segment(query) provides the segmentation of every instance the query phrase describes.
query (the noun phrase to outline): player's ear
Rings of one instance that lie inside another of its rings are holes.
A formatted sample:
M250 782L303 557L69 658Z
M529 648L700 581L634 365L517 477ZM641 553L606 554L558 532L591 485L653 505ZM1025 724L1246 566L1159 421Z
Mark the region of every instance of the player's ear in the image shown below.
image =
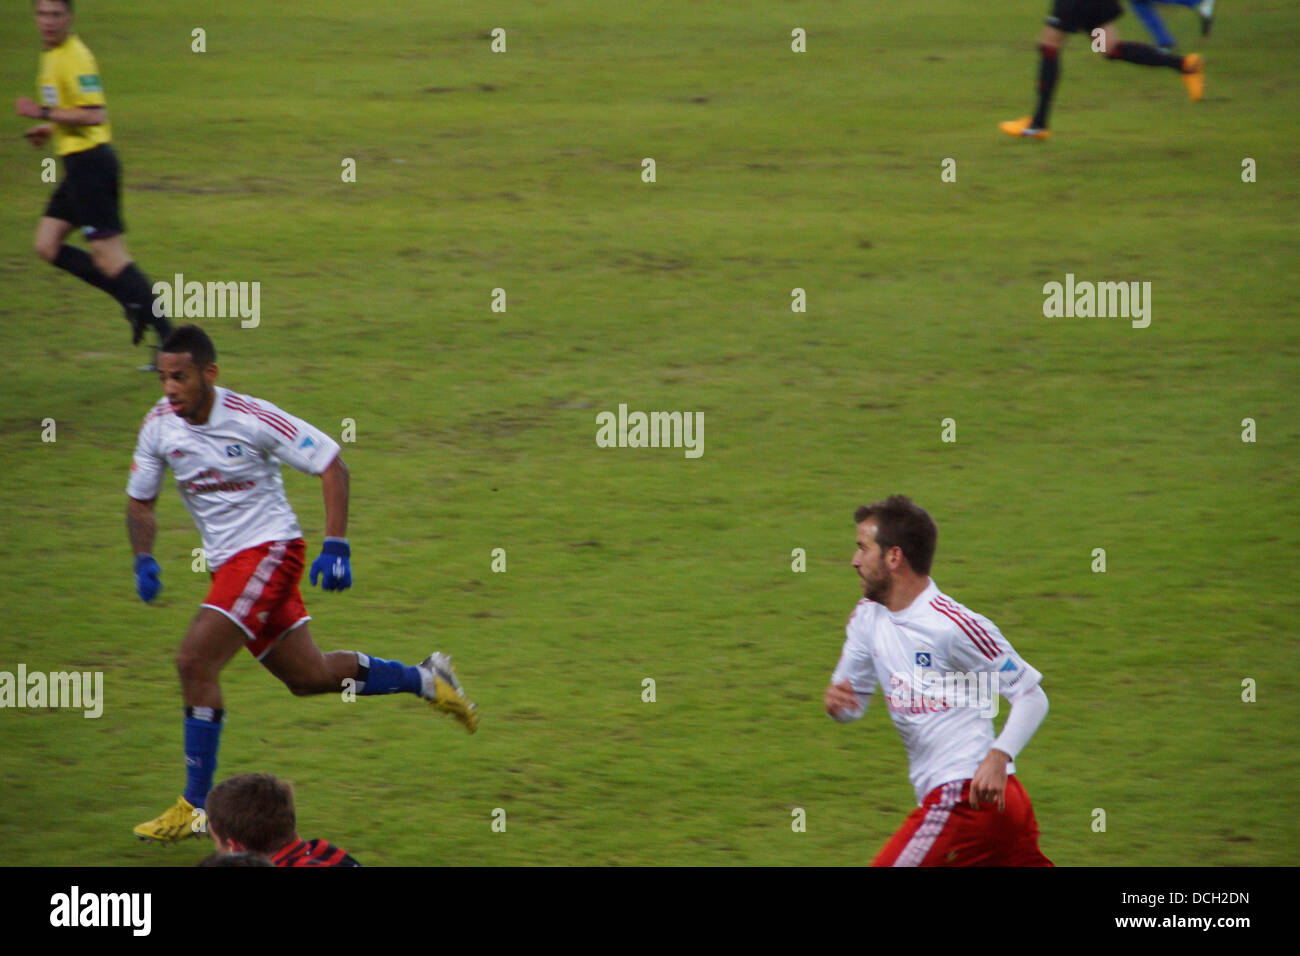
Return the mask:
M204 380L210 385L214 383L217 379L219 370L215 363L211 363L203 370Z

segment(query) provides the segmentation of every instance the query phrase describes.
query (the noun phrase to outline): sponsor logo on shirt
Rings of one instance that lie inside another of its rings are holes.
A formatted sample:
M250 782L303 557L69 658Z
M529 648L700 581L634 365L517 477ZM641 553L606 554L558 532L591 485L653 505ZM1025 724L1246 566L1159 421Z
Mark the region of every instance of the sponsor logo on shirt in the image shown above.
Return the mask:
M84 92L102 92L102 86L98 74L84 74L78 76L78 82L80 89Z
M314 457L315 451L317 444L309 435L304 435L299 443L298 447L305 457L310 458Z
M180 449L175 449L168 455L173 459L177 459L182 458L186 454L184 450Z

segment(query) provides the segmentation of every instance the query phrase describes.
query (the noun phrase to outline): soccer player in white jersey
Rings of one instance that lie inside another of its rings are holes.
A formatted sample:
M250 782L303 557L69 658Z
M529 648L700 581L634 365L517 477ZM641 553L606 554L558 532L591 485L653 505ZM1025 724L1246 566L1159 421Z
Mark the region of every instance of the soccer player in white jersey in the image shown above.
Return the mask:
M1046 716L1049 702L1040 685L1042 675L1020 658L993 622L944 595L929 577L938 531L930 515L904 495L896 495L856 510L857 548L852 564L861 579L864 596L849 619L841 657L823 696L826 712L843 723L860 718L878 686L884 690L891 717L906 746L918 806L873 860L872 866L1053 866L1038 848L1038 828L1029 796L1016 778L1013 761ZM1012 704L1002 731L995 739L992 719L999 694Z
M199 529L212 581L207 595L183 639L176 659L184 705L185 792L163 815L134 828L139 838L171 843L203 832L201 809L212 784L224 708L218 675L242 645L295 695L337 693L350 686L358 696L410 692L456 718L471 734L479 722L475 705L464 695L446 654L434 653L415 667L350 651L321 652L313 641L299 588L305 548L299 523L286 498L279 469L280 462L321 478L325 512L325 537L322 553L311 566L311 584L342 591L351 585L350 549L346 536L349 476L337 443L322 431L268 403L215 385L218 374L214 344L200 328L188 324L173 331L162 344L157 361L165 395L146 416L139 433L128 485L127 528L135 559L137 591L144 602L153 601L161 589L159 565L151 555L156 529L154 507L169 465L182 498Z

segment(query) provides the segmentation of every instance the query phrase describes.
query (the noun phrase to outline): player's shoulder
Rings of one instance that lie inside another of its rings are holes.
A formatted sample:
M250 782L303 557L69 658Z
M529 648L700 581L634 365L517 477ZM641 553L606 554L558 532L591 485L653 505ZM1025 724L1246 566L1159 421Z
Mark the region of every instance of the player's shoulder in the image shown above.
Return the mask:
M925 610L932 624L947 632L951 638L972 641L985 657L995 658L1002 652L1000 631L988 617L970 608L935 587L927 599Z
M161 424L165 424L168 416L175 416L170 404L165 395L157 400L144 416L141 425L142 429L151 426L156 427Z
M266 400L243 394L219 387L217 400L224 413L240 418L251 424L255 423L270 428L291 441L296 435L298 430L296 420L274 404Z
M857 632L860 636L865 636L869 629L872 618L880 606L876 601L863 597L855 606L846 623L846 631L851 635Z

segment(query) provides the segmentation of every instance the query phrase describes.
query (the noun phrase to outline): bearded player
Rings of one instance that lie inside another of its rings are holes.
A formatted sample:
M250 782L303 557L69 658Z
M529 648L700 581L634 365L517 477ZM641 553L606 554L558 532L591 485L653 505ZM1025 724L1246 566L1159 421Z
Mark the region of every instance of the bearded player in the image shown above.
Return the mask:
M350 549L346 536L350 476L334 439L273 405L215 385L218 374L214 344L198 326L185 325L168 335L156 360L165 395L147 415L140 430L128 485L127 528L135 560L136 587L141 600L152 602L161 589L159 563L151 556L156 529L154 508L167 465L173 470L179 491L200 532L213 582L183 640L176 659L184 705L185 792L169 810L133 830L142 839L171 842L202 833L201 812L212 784L224 709L218 674L243 646L296 696L333 693L349 688L364 696L406 692L421 697L474 732L479 721L475 705L466 697L445 654L434 653L416 667L351 651L321 652L313 641L299 587L306 550L300 526L286 498L279 469L280 462L321 478L326 524L322 553L311 565L310 581L328 591L342 591L351 586Z
M1048 700L1040 685L1042 675L1020 658L992 622L944 595L929 577L938 532L931 516L905 496L896 495L856 510L857 548L852 564L862 580L864 596L849 619L842 654L823 698L830 717L843 723L861 718L878 684L889 688L888 707L909 754L910 777L919 805L873 860L872 866L1053 866L1038 848L1038 829L1030 799L1014 774L1013 761L1048 713ZM995 738L989 708L999 691L1012 705L1001 734ZM973 684L993 692L993 701L971 699L961 689Z

